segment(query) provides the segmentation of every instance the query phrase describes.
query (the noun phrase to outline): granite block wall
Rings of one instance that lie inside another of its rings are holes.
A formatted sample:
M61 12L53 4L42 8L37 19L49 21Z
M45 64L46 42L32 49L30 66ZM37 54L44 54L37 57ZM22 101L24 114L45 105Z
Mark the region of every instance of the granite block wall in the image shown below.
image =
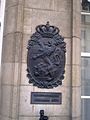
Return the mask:
M80 15L80 1L78 0L23 0L6 0L5 18L4 29L3 49L2 52L2 60L1 81L1 118L0 120L38 120L39 118L39 113L40 109L44 109L45 110L45 114L49 117L49 120L80 120L81 116L80 107L80 89L81 84L80 79ZM51 25L55 25L55 26L59 27L61 36L64 36L65 41L67 45L66 50L67 50L66 55L65 77L62 86L59 86L53 89L42 89L35 87L31 84L28 83L28 78L26 77L27 71L26 73L27 65L27 44L29 39L33 32L35 32L35 27L40 24L46 24L47 21L49 21ZM31 92L62 92L62 104L60 105L34 105L30 104L30 96Z

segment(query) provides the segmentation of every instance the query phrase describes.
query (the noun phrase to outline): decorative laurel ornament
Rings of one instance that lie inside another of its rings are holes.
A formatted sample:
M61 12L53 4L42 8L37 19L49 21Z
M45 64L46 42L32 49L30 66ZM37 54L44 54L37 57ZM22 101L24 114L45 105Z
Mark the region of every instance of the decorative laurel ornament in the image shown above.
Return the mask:
M59 30L58 28L54 26L50 26L48 21L46 25L40 25L36 27L36 31L33 35L32 33L31 39L28 41L28 45L27 50L28 48L27 57L27 72L28 72L27 76L29 79L29 83L33 83L33 85L38 87L41 88L51 88L59 86L57 85L62 85L62 80L64 79L65 67L65 61L66 43L64 42L64 38L60 35L59 34Z

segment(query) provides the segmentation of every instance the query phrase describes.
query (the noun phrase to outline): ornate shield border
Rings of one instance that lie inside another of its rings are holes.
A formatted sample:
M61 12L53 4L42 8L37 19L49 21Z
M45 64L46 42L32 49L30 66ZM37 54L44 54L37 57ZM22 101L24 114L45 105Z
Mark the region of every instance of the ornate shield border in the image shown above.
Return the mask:
M27 72L28 72L27 76L29 79L29 83L33 83L33 86L36 86L40 88L45 88L49 89L55 87L59 86L57 85L62 85L62 80L64 79L65 67L65 62L66 56L65 58L66 54L65 56L66 50L66 43L64 42L64 38L60 35L59 34L59 30L58 28L54 26L50 26L48 21L46 25L40 25L36 27L36 32L32 35L30 40L28 41L28 45L27 50L28 48L27 57ZM42 39L44 37L49 38L53 38L54 40L55 42L56 40L56 44L60 44L60 46L62 53L61 53L63 57L62 65L61 68L61 72L59 76L58 75L58 79L48 82L39 81L32 76L30 68L30 64L28 63L30 63L29 54L30 56L29 52L31 47L33 46L35 40L36 42L38 39Z

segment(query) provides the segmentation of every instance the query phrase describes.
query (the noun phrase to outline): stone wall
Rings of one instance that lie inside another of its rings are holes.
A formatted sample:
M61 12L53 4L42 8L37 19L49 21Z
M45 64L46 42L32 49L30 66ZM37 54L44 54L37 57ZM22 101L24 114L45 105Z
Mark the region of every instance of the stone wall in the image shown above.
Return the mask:
M39 113L40 109L44 109L47 116L49 116L49 120L80 120L81 113L80 112L80 15L80 1L78 0L23 0L6 0L5 22L4 33L3 45L2 56L2 74L1 78L2 82L2 90L1 111L1 120L38 120L39 118ZM49 21L51 25L55 25L55 26L59 27L61 33L64 37L67 44L66 62L65 73L65 78L62 85L53 89L48 90L46 89L40 89L36 87L33 87L31 83L30 85L28 82L28 78L26 76L27 72L26 71L27 67L26 63L27 53L27 46L28 40L29 40L32 33L35 32L35 27L40 24L46 24L47 21ZM37 92L62 92L62 104L60 105L34 105L30 104L30 95L32 91Z
M1 68L0 70L0 109L1 107ZM1 118L1 109L0 111L0 120Z

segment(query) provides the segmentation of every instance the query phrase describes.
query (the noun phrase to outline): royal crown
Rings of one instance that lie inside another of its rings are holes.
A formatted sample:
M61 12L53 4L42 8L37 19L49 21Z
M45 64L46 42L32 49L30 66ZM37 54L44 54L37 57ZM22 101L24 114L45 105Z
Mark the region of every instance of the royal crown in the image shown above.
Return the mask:
M46 25L40 25L36 27L36 31L44 37L52 37L59 33L59 29L58 28L54 26L50 26L49 22L48 21Z

